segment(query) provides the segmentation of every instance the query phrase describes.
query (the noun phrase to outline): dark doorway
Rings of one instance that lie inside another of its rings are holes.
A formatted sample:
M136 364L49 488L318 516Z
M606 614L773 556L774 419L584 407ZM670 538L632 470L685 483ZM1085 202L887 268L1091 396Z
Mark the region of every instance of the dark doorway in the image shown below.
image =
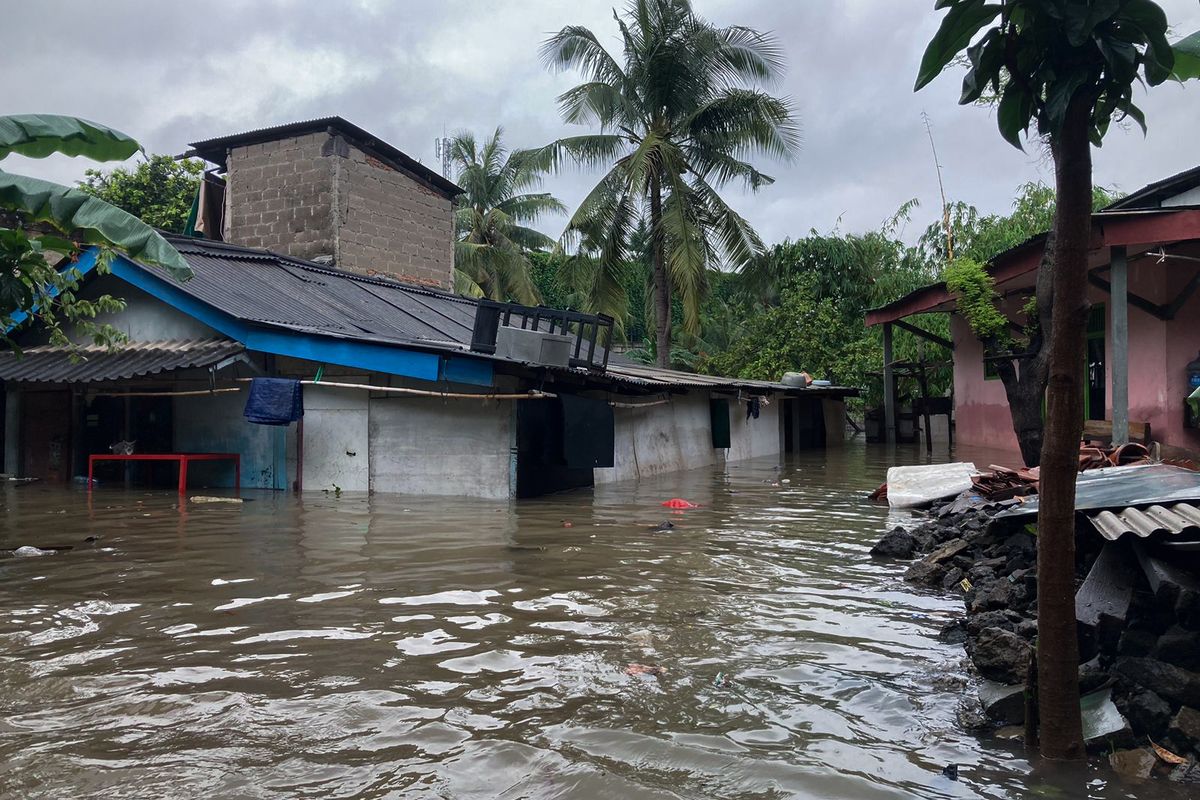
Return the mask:
M1106 419L1106 409L1107 391L1105 347L1106 309L1104 305L1095 305L1090 310L1087 324L1086 345L1086 373L1087 385L1085 397L1085 419L1096 420Z
M22 475L50 482L65 483L71 478L71 395L69 390L49 391L24 391L21 398Z
M133 441L136 453L163 453L173 451L173 406L171 397L124 397L105 395L92 397L84 404L83 411L80 462L75 468L86 475L88 454L111 454L113 444L119 441ZM174 486L177 479L176 464L169 462L132 462L128 463L102 463L97 465L96 476L100 482L128 480L133 483L155 486Z
M564 395L557 399L517 401L517 497L533 497L564 490L592 486L594 482L593 468L613 466L614 422L611 408L606 401Z
M823 447L826 442L826 434L823 401L819 398L810 398L800 397L785 399L783 408L784 426L784 452L790 452Z

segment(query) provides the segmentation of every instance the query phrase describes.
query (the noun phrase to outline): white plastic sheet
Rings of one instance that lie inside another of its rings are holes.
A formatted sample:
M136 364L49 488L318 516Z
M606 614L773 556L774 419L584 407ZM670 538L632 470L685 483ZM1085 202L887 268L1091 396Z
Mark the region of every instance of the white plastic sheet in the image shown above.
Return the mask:
M890 508L907 508L927 504L937 500L956 496L972 487L971 476L977 472L974 464L969 462L953 462L955 463L895 467L889 468L887 475L887 494Z

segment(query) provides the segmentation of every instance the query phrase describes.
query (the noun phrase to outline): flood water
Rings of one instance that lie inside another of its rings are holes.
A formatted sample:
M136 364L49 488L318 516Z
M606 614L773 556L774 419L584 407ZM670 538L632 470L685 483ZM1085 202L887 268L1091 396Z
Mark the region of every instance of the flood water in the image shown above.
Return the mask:
M89 503L85 492L30 485L3 491L0 548L74 546L54 556L0 559L0 796L31 798L644 798L1176 797L1172 783L1123 783L1099 767L1053 767L1028 759L1017 744L965 734L955 718L966 675L962 647L939 643L936 631L963 608L954 598L916 594L902 581L904 565L871 560L867 550L889 522L887 509L863 500L892 462L882 449L850 446L785 462L757 461L515 504L452 499L249 493L245 505L177 505L175 493L99 488ZM673 514L659 504L676 495L703 505ZM664 667L662 675L626 674L630 663ZM940 776L946 764L959 764L959 782ZM676 527L661 533L650 529L666 519Z

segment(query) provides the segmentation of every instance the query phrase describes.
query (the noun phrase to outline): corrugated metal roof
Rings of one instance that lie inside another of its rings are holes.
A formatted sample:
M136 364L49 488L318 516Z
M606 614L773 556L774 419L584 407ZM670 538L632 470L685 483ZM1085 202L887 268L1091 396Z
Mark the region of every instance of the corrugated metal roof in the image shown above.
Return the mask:
M650 388L703 388L712 389L733 388L767 392L785 391L790 393L832 396L846 396L858 394L856 389L844 387L812 387L803 389L776 382L725 377L685 372L649 366L610 361L606 376L636 386Z
M193 269L193 279L172 285L192 297L239 320L306 333L441 350L469 351L478 303L472 298L380 277L360 275L276 253L187 237L167 236ZM593 379L614 382L641 389L692 388L727 388L837 396L855 395L858 390L842 387L799 389L779 383L695 374L624 362L615 356L603 374L581 368L568 371Z
M1200 165L1149 184L1112 203L1103 209L1101 213L1108 213L1115 210L1159 208L1163 199L1170 196L1180 194L1200 184Z
M112 352L101 346L69 347L45 345L26 349L20 357L11 352L0 352L0 379L11 381L62 383L93 382L130 378L180 369L209 366L245 350L240 343L226 339L205 339L201 340L171 340L129 343Z
M475 311L474 300L447 292L343 271L275 253L183 237L168 237L194 271L193 280L176 284L183 292L238 319L308 332L392 343L469 346Z
M333 129L362 149L392 162L432 185L450 197L460 194L464 191L444 176L371 133L338 116L332 116L289 123L213 138L191 143L192 150L186 155L197 155L225 169L226 152L230 148Z
M1144 538L1157 534L1178 535L1183 533L1200 534L1200 509L1189 503L1177 503L1169 506L1153 505L1144 509L1129 507L1118 510L1105 510L1088 515L1089 520L1105 539L1113 541L1128 533Z

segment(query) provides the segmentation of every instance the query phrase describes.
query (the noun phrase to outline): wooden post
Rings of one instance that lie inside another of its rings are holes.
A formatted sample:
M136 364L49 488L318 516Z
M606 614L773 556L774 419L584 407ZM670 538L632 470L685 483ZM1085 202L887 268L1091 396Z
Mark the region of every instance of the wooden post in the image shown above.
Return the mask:
M1113 361L1111 369L1112 385L1112 443L1117 446L1129 442L1128 361L1128 266L1125 246L1113 246L1110 252L1111 279L1110 305L1111 317L1112 355Z
M922 407L923 425L925 429L925 437L927 453L931 455L933 451L932 442L931 423L928 403L929 401L929 393L925 362L922 360L919 364L919 380L921 393Z
M892 364L893 356L892 323L883 323L883 367L884 419L885 441L891 444L895 444L897 440L895 382Z

